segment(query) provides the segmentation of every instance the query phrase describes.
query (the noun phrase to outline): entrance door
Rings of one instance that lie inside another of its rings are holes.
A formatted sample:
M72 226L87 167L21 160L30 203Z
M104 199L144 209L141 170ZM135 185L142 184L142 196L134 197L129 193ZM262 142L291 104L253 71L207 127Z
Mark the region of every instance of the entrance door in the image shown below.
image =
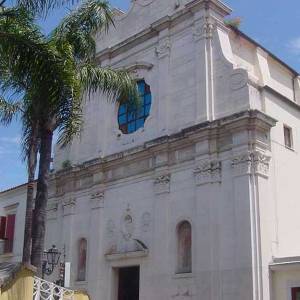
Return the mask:
M292 288L292 300L300 300L300 287L294 287L296 288Z
M129 267L125 268L120 268L118 273L119 277L118 292L118 300L139 300L139 286L140 268L138 267Z

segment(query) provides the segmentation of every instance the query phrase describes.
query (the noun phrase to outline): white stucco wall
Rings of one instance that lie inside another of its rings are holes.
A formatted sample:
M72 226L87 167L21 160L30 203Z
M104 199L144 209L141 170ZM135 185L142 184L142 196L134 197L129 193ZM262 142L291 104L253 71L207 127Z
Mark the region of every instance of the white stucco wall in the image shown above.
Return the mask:
M103 95L95 95L87 102L84 112L85 125L80 139L74 140L71 146L63 150L57 147L54 162L55 173L51 186L46 237L46 249L53 244L66 251L66 260L72 263L72 287L88 290L93 299L115 300L116 268L123 266L141 265L140 299L215 299L229 300L248 299L272 299L289 300L289 282L297 282L299 275L296 271L270 271L269 266L274 259L299 256L300 244L296 238L299 234L298 173L300 164L299 147L300 110L299 105L299 80L296 73L242 34L223 25L223 17L230 11L217 1L209 1L209 10L204 10L203 1L184 1L176 10L172 0L137 0L127 15L119 16L115 28L106 36L98 38L98 58L102 65L116 68L133 67L135 78L144 78L152 90L152 109L144 128L126 136L118 130L117 117L118 106L105 103ZM193 234L193 273L186 275L176 275L176 225L183 220L191 221ZM77 282L78 239L87 238L88 246L87 281ZM25 214L24 189L0 193L0 207L18 203L18 214ZM149 255L128 258L125 254L136 246L132 239L139 239L149 247ZM24 218L17 216L17 239L14 260L20 260ZM123 239L123 216L129 212L134 221L130 242ZM292 127L294 148L288 150L284 144L283 125ZM74 167L70 170L61 170L64 160L70 160ZM120 251L121 256L105 256Z

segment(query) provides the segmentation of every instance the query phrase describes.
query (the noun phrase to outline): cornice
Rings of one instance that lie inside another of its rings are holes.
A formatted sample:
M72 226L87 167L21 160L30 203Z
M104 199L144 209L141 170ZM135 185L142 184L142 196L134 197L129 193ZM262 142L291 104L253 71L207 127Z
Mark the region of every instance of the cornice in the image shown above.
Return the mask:
M52 179L56 181L56 196L61 196L66 193L76 190L77 191L90 188L96 184L110 184L116 181L126 178L148 173L164 166L178 165L186 161L192 160L203 154L196 151L196 144L206 140L210 141L214 143L235 132L243 130L248 131L250 130L267 132L275 125L276 120L258 111L249 110L236 114L211 122L205 122L185 129L178 133L168 136L164 136L147 142L143 145L118 153L86 162L69 170L65 170L59 171L53 175ZM214 181L219 182L219 169L212 166L210 174ZM188 157L180 157L180 153L184 153L185 150L189 153ZM155 158L166 153L166 157L163 160ZM229 144L225 151L230 150L233 146L229 140ZM250 143L256 143L254 139ZM209 151L220 151L218 150L206 150ZM201 172L197 172L203 177Z

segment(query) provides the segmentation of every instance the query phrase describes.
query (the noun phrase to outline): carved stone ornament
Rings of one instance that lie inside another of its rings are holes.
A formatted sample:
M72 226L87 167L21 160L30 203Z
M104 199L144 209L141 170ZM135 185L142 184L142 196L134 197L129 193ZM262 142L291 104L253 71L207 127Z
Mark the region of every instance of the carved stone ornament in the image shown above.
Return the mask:
M173 293L171 297L173 298L171 299L176 299L178 300L192 298L195 294L192 287L186 286L177 286L177 287Z
M135 228L134 220L131 214L128 213L123 217L121 231L124 239L128 241L129 240L132 238Z
M194 170L195 179L198 186L210 183L220 183L222 180L221 172L222 170L222 166L220 161L216 161L204 160L199 162L197 167Z
M93 209L103 208L104 206L104 192L102 191L97 191L93 193L92 193L90 197L90 202L92 210Z
M248 77L246 71L242 70L236 70L231 74L230 79L230 86L231 90L236 91L241 89L247 85L248 81Z
M270 156L265 155L265 154L258 151L251 152L249 151L244 153L239 154L232 159L232 165L234 172L234 176L240 176L249 174L253 173L257 175L262 175L260 176L268 177L269 169L269 165L271 158Z
M69 198L64 199L62 203L63 209L63 215L65 216L70 215L75 213L76 203L76 199L71 197Z
M145 212L142 216L141 221L141 230L144 232L148 232L150 228L151 224L151 214L149 212Z
M165 174L167 175L162 175L158 177L154 180L154 185L155 193L158 194L169 193L170 191L170 187L171 175L169 174Z
M171 47L171 42L169 37L165 37L159 41L159 45L156 48L156 53L158 57L160 59L170 55Z
M121 219L121 232L123 237L125 241L128 241L133 238L132 237L135 230L135 224L132 212L131 211L129 203L128 206L126 210Z
M208 21L207 21L203 24L196 24L193 29L193 33L194 41L198 41L202 39L211 39L213 38L213 34L215 29L215 25L212 23Z
M259 152L255 152L254 154L253 152L253 165L255 173L263 176L268 177L271 157Z

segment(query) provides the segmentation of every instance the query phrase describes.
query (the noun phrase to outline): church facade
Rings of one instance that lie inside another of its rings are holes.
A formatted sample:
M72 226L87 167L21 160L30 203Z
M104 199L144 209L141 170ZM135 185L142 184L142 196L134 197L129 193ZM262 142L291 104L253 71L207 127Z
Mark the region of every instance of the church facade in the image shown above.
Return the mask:
M97 36L97 59L102 66L128 70L137 81L142 101L141 107L136 109L129 106L107 103L101 94L94 95L86 104L84 112L84 128L81 136L64 150L56 146L47 215L46 243L48 248L54 243L58 249L65 249L65 260L71 263L71 287L88 291L92 300L180 300L184 299L225 300L298 300L300 296L300 242L296 238L300 232L298 181L298 172L300 165L300 77L295 71L236 28L228 25L225 19L232 11L218 0L134 0L128 14L115 10L115 26L105 35ZM17 261L21 259L24 227L26 185L0 193L0 211L7 225L6 232L1 233L4 243L0 260Z

